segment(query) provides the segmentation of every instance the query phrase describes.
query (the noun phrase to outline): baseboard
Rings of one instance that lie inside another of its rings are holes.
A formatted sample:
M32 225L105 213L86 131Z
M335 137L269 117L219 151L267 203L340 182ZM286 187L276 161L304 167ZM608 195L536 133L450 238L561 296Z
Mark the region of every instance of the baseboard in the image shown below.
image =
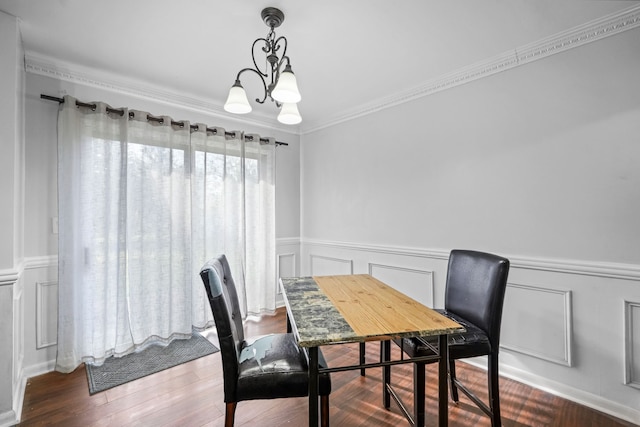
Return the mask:
M15 411L11 410L3 413L0 413L0 427L7 427L16 425L19 421L19 420L16 416L16 415Z
M603 398L599 396L550 380L510 366L500 365L500 376L502 376L565 399L579 404L629 422L640 425L640 412L631 408ZM461 362L486 370L486 360L467 359Z
M0 427L13 426L20 422L27 382L29 378L48 373L55 369L55 360L52 360L30 366L22 370L18 388L16 392L13 404L13 410L0 414Z
M23 369L19 382L18 388L14 397L13 407L13 411L12 411L14 419L12 422L16 424L20 422L23 407L25 391L28 378L25 374ZM2 424L0 421L0 427ZM14 425L9 423L8 425Z
M4 427L13 426L19 423L23 405L27 379L23 369L18 382L18 386L14 393L12 405L12 409L6 412L0 413L0 427Z
M27 379L54 371L55 369L55 359L53 359L48 361L26 367L24 371L24 378Z

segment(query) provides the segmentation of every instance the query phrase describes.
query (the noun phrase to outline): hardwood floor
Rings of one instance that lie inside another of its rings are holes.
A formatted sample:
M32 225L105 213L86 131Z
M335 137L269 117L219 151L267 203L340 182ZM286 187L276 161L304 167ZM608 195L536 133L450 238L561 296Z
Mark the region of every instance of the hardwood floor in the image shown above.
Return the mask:
M27 384L20 426L60 425L69 426L223 426L224 409L220 353L216 353L94 395L89 397L85 368L80 367L70 374L50 373L30 379ZM626 427L635 425L505 378L501 378L500 384L503 425L507 427L534 426L591 427L619 426ZM379 368L367 370L367 376L362 378L357 370L332 374L333 391L330 397L331 424L335 426L403 426L408 424L395 404L388 411L382 407L381 372ZM235 426L279 427L285 425L297 427L307 425L307 398L239 402L237 410ZM459 404L449 403L449 426L490 426L490 420L461 393ZM264 317L259 322L249 321L246 325L247 336L285 331L285 313L280 309L276 315ZM330 363L354 364L358 357L358 345L324 346L323 353ZM412 372L409 364L392 368L392 382L405 401L411 403ZM486 398L485 372L460 362L457 372L482 398ZM428 413L427 426L437 426L437 410L436 365L428 366L427 405ZM377 360L379 347L375 342L367 345L367 360ZM215 334L211 334L210 339L215 342Z

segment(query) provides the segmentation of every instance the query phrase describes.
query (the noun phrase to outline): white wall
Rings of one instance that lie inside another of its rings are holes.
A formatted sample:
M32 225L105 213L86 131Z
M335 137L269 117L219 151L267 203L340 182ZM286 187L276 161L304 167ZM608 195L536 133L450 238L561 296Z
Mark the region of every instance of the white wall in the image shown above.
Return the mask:
M451 248L468 248L498 253L513 260L503 320L501 372L640 424L640 164L640 28L634 29L484 78L302 136L302 229L301 274L371 273L428 305L443 306L447 255Z
M12 424L18 416L22 401L22 392L24 388L23 363L24 354L23 317L24 304L23 291L23 230L24 192L24 71L22 64L23 49L17 19L0 11L0 92L0 115L2 122L0 130L0 193L2 200L0 211L0 341L4 347L0 355L0 425Z
M3 206L0 210L0 224L2 224L2 243L0 243L0 269L14 268L16 261L21 257L21 236L14 232L14 226L22 223L17 217L22 214L20 201L21 183L20 178L24 161L21 152L21 144L22 130L21 119L23 88L19 56L22 46L16 18L6 14L0 11L0 53L2 57L0 64L0 93L2 97L0 101L0 115L3 119L4 126L0 126L0 142L2 149L2 156L0 156L0 192L3 198ZM10 227L7 231L3 227Z
M637 264L640 259L640 227L632 226L640 216L639 113L640 30L635 30L411 102L303 136L303 236L307 238L422 247L480 246L504 253Z

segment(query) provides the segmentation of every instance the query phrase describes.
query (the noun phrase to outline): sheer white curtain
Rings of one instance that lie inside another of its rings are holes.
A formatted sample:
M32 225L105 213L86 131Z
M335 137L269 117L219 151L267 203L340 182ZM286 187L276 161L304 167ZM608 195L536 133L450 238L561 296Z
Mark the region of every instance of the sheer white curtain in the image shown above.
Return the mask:
M59 310L57 370L70 373L82 362L99 363L111 355L121 356L155 343L169 343L172 339L190 337L192 329L210 326L213 318L197 271L208 258L225 252L232 264L240 295L245 303L245 313L269 312L275 310L274 143L262 144L258 136L226 138L224 129L216 129L216 136L202 124L192 131L188 121L176 126L168 116L160 122L147 120L147 113L136 111L108 112L105 104L97 103L95 109L77 107L75 98L65 97L58 118L59 244Z
M195 152L195 171L192 177L194 208L193 225L196 264L200 266L221 248L226 248L224 252L228 257L242 306L243 315L273 312L275 308L275 174L275 141L271 139L268 144L261 144L259 135L246 135L244 145L236 139L226 139L224 129L217 129L217 133L207 132L203 125L199 125L198 130L190 135Z

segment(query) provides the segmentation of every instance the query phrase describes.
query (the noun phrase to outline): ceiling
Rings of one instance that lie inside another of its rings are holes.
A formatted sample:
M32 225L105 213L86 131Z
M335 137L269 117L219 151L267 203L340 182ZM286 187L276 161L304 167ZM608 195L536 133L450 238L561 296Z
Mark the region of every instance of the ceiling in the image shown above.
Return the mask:
M194 0L187 2L159 0L0 0L0 10L18 17L26 54L97 71L102 75L120 76L144 88L161 90L204 102L220 112L228 91L240 69L252 65L251 44L257 37L265 37L268 31L259 14L267 6L279 7L285 14L285 21L275 32L288 38L288 52L303 97L299 107L303 120L300 130L330 121L399 93L406 92L440 76L551 36L637 4L631 1L521 0L348 0L301 1L297 0ZM278 112L273 104L260 106L252 102L256 120L273 121ZM262 89L256 76L245 75L242 80L250 100L260 96Z

